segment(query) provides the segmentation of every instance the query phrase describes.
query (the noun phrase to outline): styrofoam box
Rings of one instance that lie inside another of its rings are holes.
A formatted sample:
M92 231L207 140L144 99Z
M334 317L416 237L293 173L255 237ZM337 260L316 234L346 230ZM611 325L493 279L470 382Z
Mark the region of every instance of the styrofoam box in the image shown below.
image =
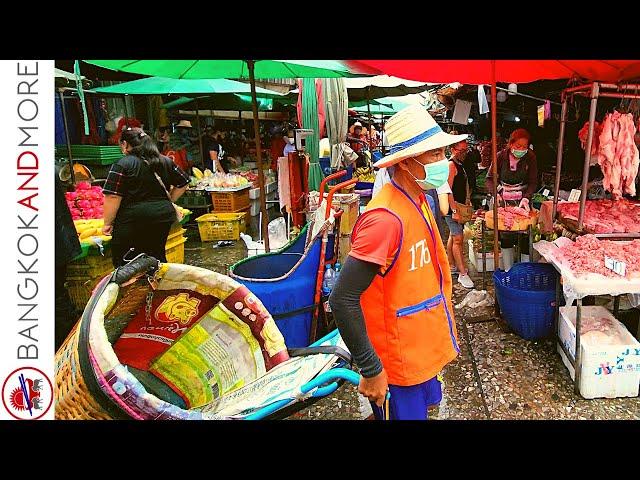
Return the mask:
M256 201L251 201L250 206L250 214L251 216L255 216L259 215L260 211L260 201L258 200L254 200ZM267 194L267 200L275 200L275 192L270 193L272 194ZM267 206L267 210L274 208L277 206L275 203L268 203Z
M267 184L266 183L265 188L266 194L269 194L273 192L277 189L277 184L276 182L272 182ZM253 200L258 199L260 196L260 189L258 188L254 188L250 190L249 194L249 198Z
M483 270L482 254L474 252L473 244L473 240L468 240L469 252L469 258L471 263L475 265L477 272L482 272ZM486 252L486 261L487 271L494 271L494 256L493 252ZM499 266L502 270L504 267L503 262L502 253L500 253Z
M581 331L581 355L582 371L579 388L583 398L603 398L634 397L638 396L640 381L640 344L628 331L608 310L599 306L586 306L582 308ZM575 321L578 307L560 307L559 334L560 340L570 354L575 355ZM601 320L610 321L612 334L608 335L598 331L593 332L593 323ZM574 370L559 344L557 348L573 380L575 376Z

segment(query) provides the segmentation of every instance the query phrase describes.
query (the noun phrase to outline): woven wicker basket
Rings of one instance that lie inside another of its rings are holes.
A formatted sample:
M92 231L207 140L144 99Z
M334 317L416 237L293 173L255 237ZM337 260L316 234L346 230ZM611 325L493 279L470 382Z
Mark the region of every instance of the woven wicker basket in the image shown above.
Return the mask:
M135 283L121 288L115 281L115 275L108 275L102 279L93 292L80 320L69 335L55 356L55 415L57 419L201 419L216 418L196 409L186 410L155 397L120 363L113 350L112 345L140 309L144 308L146 295L151 290L150 283L146 277L138 279ZM256 313L248 324L262 351L274 365L288 358L284 341L273 320L257 298L243 286L230 278L211 271L196 267L176 264L162 264L155 277L160 290L193 290L205 295L211 295L224 302L231 301L231 307L243 312L250 308ZM242 321L242 314L232 312Z

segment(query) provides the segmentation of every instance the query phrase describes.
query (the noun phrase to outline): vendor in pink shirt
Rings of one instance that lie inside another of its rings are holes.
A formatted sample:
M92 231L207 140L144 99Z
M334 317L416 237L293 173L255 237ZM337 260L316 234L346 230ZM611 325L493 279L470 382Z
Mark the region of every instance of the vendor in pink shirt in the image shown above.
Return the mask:
M530 197L537 191L538 176L536 156L530 148L531 137L528 131L524 129L517 129L511 133L507 147L497 154L498 194L499 205L505 202L513 205L517 205L528 210ZM494 183L492 166L490 167L486 180L487 188L492 192Z

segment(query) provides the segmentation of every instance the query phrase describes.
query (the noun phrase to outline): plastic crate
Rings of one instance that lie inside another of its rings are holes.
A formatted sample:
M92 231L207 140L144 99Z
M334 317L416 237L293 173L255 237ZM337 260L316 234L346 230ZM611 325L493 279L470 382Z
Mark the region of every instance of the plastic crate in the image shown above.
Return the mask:
M204 190L186 190L185 192L175 203L182 207L188 209L195 208L203 208L211 206L211 200L209 194Z
M167 242L165 249L166 249L165 254L168 263L184 263L185 255L185 244L188 238L180 236L175 238L171 242Z
M239 213L211 213L203 215L197 218L198 225L201 241L236 240L240 239L240 233L246 232L246 211Z
M182 228L174 230L172 229L169 233L166 243L168 245L175 241L177 238L181 238L186 231L186 229Z
M90 254L85 257L75 260L67 265L67 279L79 281L97 277L101 277L114 270L110 251L105 251L105 255L95 254Z
M218 212L236 212L249 206L250 202L249 194L251 190L247 188L239 191L229 192L211 192L211 197L213 205L213 209Z
M500 270L495 271L493 276L498 302L504 318L507 323L518 335L527 340L534 340L543 338L551 335L553 331L557 273L554 267L548 264L538 263L517 263L507 272Z
M374 183L372 182L357 182L355 185L355 190L372 190L374 186Z

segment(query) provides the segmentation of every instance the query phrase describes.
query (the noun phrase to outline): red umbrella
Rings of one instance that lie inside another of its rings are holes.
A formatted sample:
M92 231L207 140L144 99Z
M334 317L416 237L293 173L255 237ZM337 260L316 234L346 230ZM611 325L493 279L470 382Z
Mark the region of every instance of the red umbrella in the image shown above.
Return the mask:
M496 104L496 82L525 83L545 79L580 78L593 81L618 82L630 80L640 77L640 61L634 60L366 60L358 62L379 70L388 75L414 80L437 83L448 83L457 82L469 84L491 84L492 146L492 176L497 179ZM498 221L497 202L494 201L494 258L499 258L498 235L497 229ZM494 182L494 199L497 195L497 182Z
M517 83L525 83L545 79L557 79L577 77L594 81L620 82L640 77L640 61L636 60L495 60L495 80L500 82ZM458 82L468 84L485 84L492 83L491 60L367 60L358 62L382 71L386 74L412 80L439 83Z

